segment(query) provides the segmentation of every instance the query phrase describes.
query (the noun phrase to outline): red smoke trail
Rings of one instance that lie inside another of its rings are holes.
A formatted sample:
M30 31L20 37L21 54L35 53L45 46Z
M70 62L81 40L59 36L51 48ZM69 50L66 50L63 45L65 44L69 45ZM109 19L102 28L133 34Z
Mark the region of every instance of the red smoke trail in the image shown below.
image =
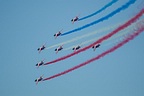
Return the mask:
M112 52L119 48L131 40L135 38L134 37L138 36L140 33L144 31L144 26L138 30L131 35L130 35L122 41L110 49L106 51L101 54L100 54L97 56L89 60L74 67L62 72L52 76L44 79L43 81L52 79L59 76L63 75L77 69L90 63L94 61L99 59L104 56L107 55L107 54Z
M142 9L139 13L128 21L124 24L119 27L110 33L96 41L96 42L93 43L88 46L84 47L85 48L79 49L79 50L67 55L57 59L46 63L43 65L46 65L60 61L68 58L74 55L84 51L99 43L100 43L105 40L109 38L120 31L121 30L122 30L134 22L141 16L143 15L144 11L144 9Z

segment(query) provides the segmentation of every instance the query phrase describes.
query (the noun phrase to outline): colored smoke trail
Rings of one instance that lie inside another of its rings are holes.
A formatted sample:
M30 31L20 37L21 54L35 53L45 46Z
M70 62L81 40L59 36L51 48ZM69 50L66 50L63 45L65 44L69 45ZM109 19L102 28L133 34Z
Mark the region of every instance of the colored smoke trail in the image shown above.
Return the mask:
M135 30L139 29L139 25L140 27L142 23L143 26L144 22L144 19L140 19L142 20L137 20L139 21L133 24L131 24L133 25L129 27L125 30L126 31L122 33L114 36L113 37L108 39L107 41L106 39L106 42L111 41L111 40L119 37L123 37L124 38L126 36L130 34L131 34L132 31ZM111 42L107 44L104 45L107 46L113 44L115 42ZM119 40L122 39L122 38L119 38ZM115 39L115 41L116 41L116 40Z
M89 24L87 24L83 26L73 30L67 32L60 35L62 36L75 32L79 31L83 29L91 26L98 23L108 19L118 13L122 11L123 10L127 9L131 4L135 3L136 0L129 0L129 2L128 2L117 9L104 17L101 18Z
M87 41L83 42L80 44L79 45L82 46L91 42L95 41L99 38L100 38L99 36L98 38L94 38ZM124 30L124 32L113 37L107 40L105 41L107 41L117 38L126 34L130 32L125 32ZM77 45L74 45L67 48L62 49L64 50L72 50L73 47L78 46L78 43Z
M120 26L116 29L110 33L105 36L101 38L95 42L91 44L90 45L76 51L72 53L57 59L46 63L43 65L46 65L54 63L68 58L79 53L84 51L99 43L104 42L102 41L106 40L112 36L117 33L121 30L122 30L127 27L133 23L143 15L144 11L144 9L142 9L139 13L124 24Z
M82 18L79 18L79 21L89 18L101 12L107 8L108 7L117 2L119 0L113 0L99 10L89 15Z
M67 48L62 49L65 50L69 50L76 46L79 46L77 45L81 46L90 42L95 41L99 38L101 37L96 37L98 38L94 38L90 40L83 42L80 44L74 45Z
M131 30L132 28L136 26L136 25L140 22L136 23L132 25L125 30L124 30L119 34L117 34L111 38L110 38L107 40L105 41L109 41L122 36L128 34ZM101 37L103 36L100 36L89 40L85 40L87 41L81 43L81 44L74 45L67 48L62 49L64 50L72 50L72 48L79 45L82 46L91 42L93 42L97 40ZM142 20L141 19L141 21L142 21Z
M67 44L73 42L74 42L81 39L94 35L98 33L104 32L105 31L110 30L114 28L115 28L121 24L123 23L120 23L110 26L102 28L93 32L89 32L88 34L85 34L81 36L76 37L70 40L56 44L46 48L46 49L50 49L58 46Z
M102 57L103 57L108 54L114 51L122 46L128 42L133 39L137 36L142 32L144 31L144 26L132 34L130 35L122 41L113 47L106 51L101 54L100 54L97 56L85 62L78 65L67 70L62 72L49 77L44 79L43 81L52 79L65 74L77 69L86 65L92 62L101 58Z

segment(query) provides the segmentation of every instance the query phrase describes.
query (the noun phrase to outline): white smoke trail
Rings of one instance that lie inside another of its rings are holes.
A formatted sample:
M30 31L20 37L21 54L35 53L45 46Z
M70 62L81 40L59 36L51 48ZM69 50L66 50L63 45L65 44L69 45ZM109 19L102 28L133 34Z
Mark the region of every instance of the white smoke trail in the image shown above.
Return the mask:
M140 24L144 22L144 19L140 21L138 21L137 22L129 26L128 28L121 31L121 33L114 35L114 36L103 42L107 42L114 39L117 39L117 38L121 37L130 33L130 32L132 32L133 29L138 28L139 25L138 24ZM81 44L76 44L76 45L73 45L67 48L64 48L63 50L72 50L73 47L80 45L81 46L90 43L90 42L93 42L99 39L99 38L101 38L102 36L100 36L86 41L81 43ZM109 44L106 44L106 45L109 45ZM142 22L140 23L140 22ZM111 43L110 43L111 44Z
M95 31L93 32L91 32L87 34L85 34L81 36L76 37L70 40L60 43L56 44L46 48L47 49L49 49L60 46L61 45L63 45L74 42L75 41L88 37L96 34L102 32L112 29L116 28L117 27L123 23L119 23L112 26L109 26Z

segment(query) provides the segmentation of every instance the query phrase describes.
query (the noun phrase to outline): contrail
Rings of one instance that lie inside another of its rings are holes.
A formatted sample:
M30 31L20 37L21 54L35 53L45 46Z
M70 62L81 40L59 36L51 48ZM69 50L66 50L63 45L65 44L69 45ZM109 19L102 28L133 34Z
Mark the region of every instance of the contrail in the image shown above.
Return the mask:
M142 32L144 31L144 26L132 34L130 35L122 41L113 47L104 52L93 58L87 61L80 64L69 69L54 75L44 79L43 81L52 79L57 77L68 73L79 68L84 66L90 63L95 61L96 60L101 59L99 58L103 57L108 54L114 51L122 46L128 42L133 39L137 36Z
M84 51L90 48L95 45L104 41L111 37L115 34L119 32L119 31L124 29L133 23L140 17L143 15L144 11L144 9L142 9L138 14L129 20L124 24L120 26L110 33L101 38L95 42L91 44L90 45L76 51L72 53L65 56L59 58L55 60L45 63L44 65L46 65L54 63L68 58L79 53Z
M83 29L91 26L98 23L108 19L118 13L122 11L123 10L127 9L131 4L135 3L136 0L129 0L129 2L128 2L117 9L104 17L101 18L91 23L85 25L76 29L66 32L60 35L62 36L75 32L79 31Z
M107 8L108 7L117 2L119 0L113 0L107 4L103 7L97 11L89 15L82 18L79 18L78 21L80 21L91 17L101 12Z
M67 44L73 42L74 42L81 39L94 35L98 33L104 32L105 31L110 30L117 27L123 23L119 23L117 24L103 28L100 29L93 32L89 32L88 34L85 34L81 36L76 37L70 40L56 44L46 48L46 49L50 49L58 46Z

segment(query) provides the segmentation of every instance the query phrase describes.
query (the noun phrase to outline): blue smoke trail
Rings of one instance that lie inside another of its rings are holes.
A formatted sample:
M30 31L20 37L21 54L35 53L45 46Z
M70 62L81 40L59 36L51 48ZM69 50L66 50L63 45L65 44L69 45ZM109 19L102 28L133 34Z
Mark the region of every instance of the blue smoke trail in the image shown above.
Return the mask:
M86 19L95 15L101 12L107 8L108 7L117 2L119 0L112 0L112 1L103 7L99 10L94 13L91 14L82 18L79 18L78 21L80 21Z
M83 29L91 26L98 23L108 19L121 11L126 9L127 8L132 4L135 3L136 0L129 0L129 2L128 2L120 7L120 8L117 9L104 17L101 18L91 23L85 25L76 29L66 32L60 35L62 36L75 32Z

